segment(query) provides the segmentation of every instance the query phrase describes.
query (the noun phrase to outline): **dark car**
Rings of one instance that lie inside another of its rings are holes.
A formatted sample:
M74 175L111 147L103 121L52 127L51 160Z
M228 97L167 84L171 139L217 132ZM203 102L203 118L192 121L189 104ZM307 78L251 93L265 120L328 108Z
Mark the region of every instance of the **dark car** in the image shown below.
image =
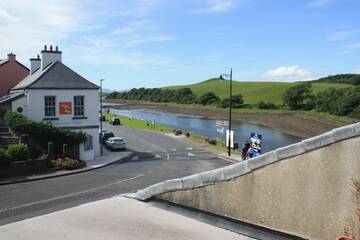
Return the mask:
M100 140L104 145L107 139L108 140L110 138L114 137L114 133L110 131L106 130L103 130L100 134Z
M110 123L113 125L120 125L120 119L118 118L113 118Z

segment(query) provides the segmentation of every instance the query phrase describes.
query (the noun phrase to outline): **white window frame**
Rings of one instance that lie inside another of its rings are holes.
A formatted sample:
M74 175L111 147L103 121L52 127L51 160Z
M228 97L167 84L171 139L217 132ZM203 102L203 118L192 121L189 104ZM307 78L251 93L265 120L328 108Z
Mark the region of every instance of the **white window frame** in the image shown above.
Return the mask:
M44 113L45 117L56 117L56 96L52 95L46 95L48 96L44 96ZM49 99L49 98L53 98L53 101Z
M78 117L81 116L85 116L85 96L81 95L76 95L78 96L74 96L73 100L74 116ZM82 99L82 103L81 100L79 104L78 100L79 101L78 98Z

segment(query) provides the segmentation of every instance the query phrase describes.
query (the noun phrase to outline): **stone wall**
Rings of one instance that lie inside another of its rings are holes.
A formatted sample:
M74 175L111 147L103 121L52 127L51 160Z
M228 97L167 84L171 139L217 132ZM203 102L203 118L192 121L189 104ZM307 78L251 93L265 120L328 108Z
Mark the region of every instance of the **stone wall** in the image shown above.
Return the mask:
M350 189L352 176L360 180L360 122L327 132L319 136L267 153L260 157L222 168L198 174L183 178L166 181L137 192L136 198L143 200L156 196L178 204L195 208L250 223L313 239L335 239L343 233L344 226L350 227L349 219L353 218L356 224L355 212L356 206L355 199ZM354 228L355 231L360 231L358 223Z

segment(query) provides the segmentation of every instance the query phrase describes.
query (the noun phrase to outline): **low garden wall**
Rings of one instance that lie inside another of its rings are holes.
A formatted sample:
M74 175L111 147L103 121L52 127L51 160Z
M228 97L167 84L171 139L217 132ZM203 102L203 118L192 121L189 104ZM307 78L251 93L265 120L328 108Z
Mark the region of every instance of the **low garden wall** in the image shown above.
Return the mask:
M2 168L0 168L0 178L6 178L19 176L33 174L37 174L45 172L49 170L48 167L48 162L46 154L38 159L34 160L18 161L9 163L9 166Z
M136 199L145 200L155 196L174 203L206 211L219 215L281 231L311 239L335 239L344 233L344 228L355 234L360 233L360 225L356 211L359 206L359 201L352 190L353 183L360 180L360 122L327 132L319 136L267 153L260 157L222 168L178 179L171 180L151 186L136 193Z

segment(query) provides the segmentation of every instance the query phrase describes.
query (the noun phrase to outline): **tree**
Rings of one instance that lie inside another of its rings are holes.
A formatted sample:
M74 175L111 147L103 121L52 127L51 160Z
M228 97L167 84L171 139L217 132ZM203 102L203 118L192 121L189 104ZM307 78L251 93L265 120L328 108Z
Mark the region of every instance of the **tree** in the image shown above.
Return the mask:
M308 83L299 84L288 89L286 91L283 96L283 100L285 105L288 105L291 110L296 110L303 109L310 110L309 107L312 103L313 97L311 87L312 87L311 83L307 82Z
M236 94L238 95L233 95L232 98L232 108L240 108L244 102L243 100L243 96L240 94ZM219 107L224 108L228 108L229 106L229 98L226 98L224 99L220 102Z
M199 99L199 103L203 105L208 105L215 104L219 103L220 99L217 95L214 94L216 93L210 92L203 94Z

